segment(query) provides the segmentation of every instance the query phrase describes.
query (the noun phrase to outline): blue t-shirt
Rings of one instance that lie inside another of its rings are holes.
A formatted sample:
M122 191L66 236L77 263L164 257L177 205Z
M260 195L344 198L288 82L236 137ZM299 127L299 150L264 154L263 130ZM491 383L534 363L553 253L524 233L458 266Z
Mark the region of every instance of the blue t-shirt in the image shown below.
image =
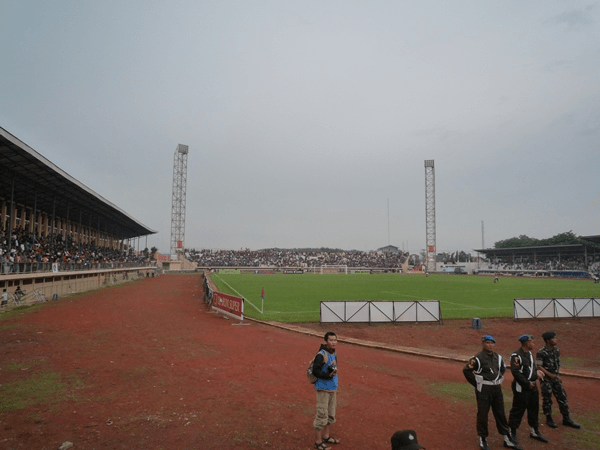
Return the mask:
M324 379L318 378L315 384L315 388L318 390L337 391L338 383L338 377L337 373L333 377L328 379ZM336 355L328 353L323 350L320 351L326 363L323 367L323 372L328 372L328 368L336 361Z

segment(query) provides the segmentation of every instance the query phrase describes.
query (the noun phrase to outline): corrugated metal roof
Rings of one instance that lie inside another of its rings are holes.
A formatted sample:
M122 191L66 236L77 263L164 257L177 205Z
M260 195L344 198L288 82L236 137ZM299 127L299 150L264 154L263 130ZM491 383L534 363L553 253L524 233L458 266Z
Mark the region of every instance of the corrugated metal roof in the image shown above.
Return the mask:
M80 222L84 225L107 232L120 238L131 238L156 233L156 231L147 227L58 167L26 144L4 129L0 127L0 196L9 202L13 191L15 203L36 209L51 216L55 212L56 217L67 218L74 223Z
M526 247L500 248L476 249L473 250L477 252L486 254L486 256L498 256L502 257L511 256L533 256L534 254L538 256L558 256L559 254L563 256L576 256L583 255L587 250L589 255L594 252L598 252L598 249L584 244L568 244L566 245L536 246Z

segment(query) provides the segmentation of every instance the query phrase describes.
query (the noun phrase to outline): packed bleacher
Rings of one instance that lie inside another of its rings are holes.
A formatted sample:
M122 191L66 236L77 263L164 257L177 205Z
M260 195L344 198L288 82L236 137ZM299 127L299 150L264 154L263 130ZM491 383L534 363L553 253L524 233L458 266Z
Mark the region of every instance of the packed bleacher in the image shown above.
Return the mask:
M325 265L344 265L355 268L401 268L408 257L409 253L385 253L372 251L368 252L358 251L338 251L334 252L318 251L300 251L279 249L275 250L214 250L206 249L198 250L193 249L185 251L186 257L201 267L282 267L313 268Z
M58 270L84 270L104 268L134 267L150 262L149 255L141 254L137 256L134 252L120 251L112 248L96 246L94 242L87 244L77 244L69 234L64 239L62 234L50 235L37 237L32 233L21 228L14 229L10 237L5 229L0 228L0 265L3 273L23 273L51 271L53 262Z
M600 261L594 257L587 258L583 257L563 257L559 259L555 257L538 258L535 262L526 260L515 263L506 262L490 263L485 267L489 270L506 271L584 271L596 273L600 270Z

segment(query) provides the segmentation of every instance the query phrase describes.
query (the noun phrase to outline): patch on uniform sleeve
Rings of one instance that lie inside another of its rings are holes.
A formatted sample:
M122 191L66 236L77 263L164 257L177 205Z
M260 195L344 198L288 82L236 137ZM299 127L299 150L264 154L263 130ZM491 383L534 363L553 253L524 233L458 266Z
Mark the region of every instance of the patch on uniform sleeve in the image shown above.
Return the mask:
M471 358L469 361L468 365L469 369L473 369L476 363L476 362L475 358Z
M512 362L512 364L516 366L517 367L519 367L520 363L518 358L514 358Z

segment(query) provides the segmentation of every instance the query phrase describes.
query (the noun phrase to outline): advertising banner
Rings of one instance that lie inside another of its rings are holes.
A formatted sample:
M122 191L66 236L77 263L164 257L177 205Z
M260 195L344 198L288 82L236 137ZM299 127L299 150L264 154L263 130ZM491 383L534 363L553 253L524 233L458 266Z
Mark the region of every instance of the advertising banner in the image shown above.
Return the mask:
M234 296L215 291L214 290L212 301L212 308L218 311L227 315L238 319L243 321L244 305L244 299L239 297Z
M563 318L586 317L596 317L600 316L600 299L596 298L520 298L514 300L514 319L547 318Z
M320 301L320 307L321 323L347 323L404 322L442 322L441 313L440 302L436 300L428 300L424 301Z

